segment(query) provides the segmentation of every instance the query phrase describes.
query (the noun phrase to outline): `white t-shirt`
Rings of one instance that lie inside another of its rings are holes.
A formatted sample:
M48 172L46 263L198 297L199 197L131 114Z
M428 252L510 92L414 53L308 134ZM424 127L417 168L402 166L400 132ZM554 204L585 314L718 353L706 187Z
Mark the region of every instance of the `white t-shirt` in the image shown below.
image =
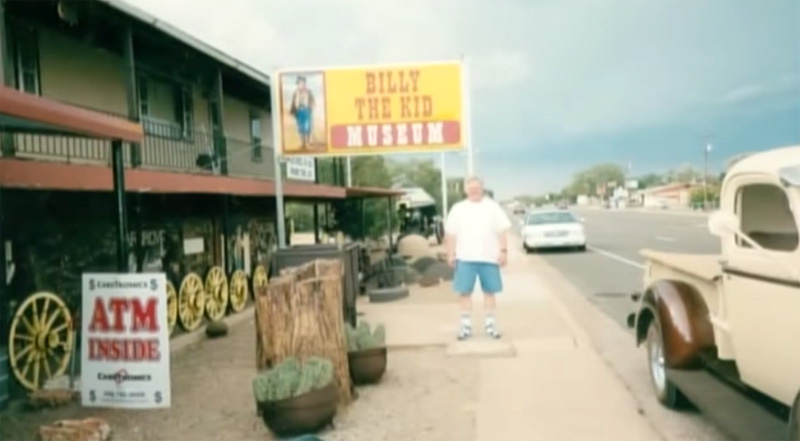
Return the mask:
M500 252L500 234L511 227L511 223L507 215L497 202L485 196L480 202L473 202L467 199L459 202L454 205L447 216L445 228L446 234L455 236L456 240L455 258L464 261L497 263Z

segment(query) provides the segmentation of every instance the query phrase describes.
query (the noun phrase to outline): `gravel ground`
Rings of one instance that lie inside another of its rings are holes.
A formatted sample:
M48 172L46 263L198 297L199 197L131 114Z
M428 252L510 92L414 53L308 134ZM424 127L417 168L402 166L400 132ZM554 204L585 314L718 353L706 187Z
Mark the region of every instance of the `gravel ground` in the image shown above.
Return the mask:
M269 440L274 439L256 414L251 391L251 379L255 372L253 321L234 328L227 338L205 342L173 359L172 374L173 400L171 409L146 411L104 410L82 408L77 404L58 409L24 412L6 412L0 415L0 440L11 441L32 439L36 427L63 418L80 418L95 416L107 419L111 423L114 440L123 441L222 441ZM325 441L445 441L475 439L475 411L479 371L477 359L446 357L442 349L421 349L389 352L389 369L381 384L358 389L359 399L338 415L335 421L336 428L320 435Z

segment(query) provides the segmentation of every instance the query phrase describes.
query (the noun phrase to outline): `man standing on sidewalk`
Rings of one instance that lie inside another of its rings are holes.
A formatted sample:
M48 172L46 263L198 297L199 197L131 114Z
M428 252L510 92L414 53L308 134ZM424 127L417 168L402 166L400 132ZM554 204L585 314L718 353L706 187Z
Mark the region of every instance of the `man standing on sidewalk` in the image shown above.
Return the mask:
M462 340L471 336L472 294L477 278L484 294L484 327L486 334L492 338L500 338L500 333L495 320L495 298L502 290L502 281L500 269L507 262L507 231L511 226L510 220L498 203L484 195L483 184L479 177L470 176L465 181L466 199L455 204L448 214L445 227L448 262L454 269L453 288L459 296L461 311L461 320L458 339Z

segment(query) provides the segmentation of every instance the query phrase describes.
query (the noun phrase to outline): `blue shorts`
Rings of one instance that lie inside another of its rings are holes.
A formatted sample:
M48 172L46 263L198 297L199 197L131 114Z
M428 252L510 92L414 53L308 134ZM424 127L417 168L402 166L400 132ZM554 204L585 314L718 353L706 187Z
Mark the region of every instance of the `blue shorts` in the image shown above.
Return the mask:
M501 292L503 287L499 264L494 263L465 261L456 261L454 270L453 287L455 292L461 295L471 295L475 286L476 278L480 281L482 291L486 294L497 294Z

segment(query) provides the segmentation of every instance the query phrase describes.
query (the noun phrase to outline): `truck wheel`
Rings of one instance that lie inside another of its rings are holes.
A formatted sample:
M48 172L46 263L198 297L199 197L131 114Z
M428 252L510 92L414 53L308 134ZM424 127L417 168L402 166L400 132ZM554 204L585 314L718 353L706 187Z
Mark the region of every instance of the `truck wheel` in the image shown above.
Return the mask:
M649 325L646 342L647 352L648 368L653 386L658 400L665 406L671 409L679 409L681 400L681 392L667 379L664 357L664 352L663 335L659 324L657 320L653 319Z
M799 392L794 402L791 412L789 420L789 435L788 437L789 441L800 441L800 392Z

